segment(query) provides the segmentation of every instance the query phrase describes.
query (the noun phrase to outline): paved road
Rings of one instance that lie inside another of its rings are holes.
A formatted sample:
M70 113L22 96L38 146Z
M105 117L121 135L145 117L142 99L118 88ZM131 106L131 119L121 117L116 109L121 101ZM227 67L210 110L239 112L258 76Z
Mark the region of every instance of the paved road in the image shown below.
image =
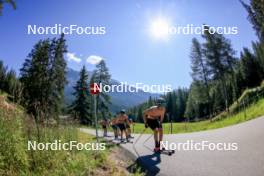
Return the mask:
M214 130L200 132L171 135L164 135L164 141L168 141L170 144L175 143L185 143L192 140L196 143L204 141L208 141L215 144L219 143L237 143L238 150L234 151L211 151L207 148L202 151L193 150L189 151L183 150L176 150L175 154L171 156L154 154L151 150L153 147L153 138L148 134L144 134L134 145L136 152L133 147L133 144L128 143L120 145L125 149L149 171L147 175L186 176L264 176L264 116L241 124ZM88 133L94 134L94 130L80 129ZM135 134L134 142L137 139L139 135ZM111 140L112 136L107 138Z

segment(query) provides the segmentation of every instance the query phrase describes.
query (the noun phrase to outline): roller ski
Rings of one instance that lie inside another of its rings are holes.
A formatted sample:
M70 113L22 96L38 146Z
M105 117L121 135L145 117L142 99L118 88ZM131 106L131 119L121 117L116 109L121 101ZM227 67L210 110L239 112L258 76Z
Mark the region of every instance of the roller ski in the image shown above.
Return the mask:
M155 153L164 154L166 154L170 156L176 152L173 150L168 150L164 148L160 149L160 147L155 147L154 150Z

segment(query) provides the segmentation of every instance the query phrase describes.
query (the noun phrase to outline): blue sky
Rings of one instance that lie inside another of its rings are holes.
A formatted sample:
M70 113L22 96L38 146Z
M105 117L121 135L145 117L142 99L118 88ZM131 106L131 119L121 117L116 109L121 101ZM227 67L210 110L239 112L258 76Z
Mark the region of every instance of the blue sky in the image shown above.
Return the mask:
M55 24L69 25L74 24L81 26L106 26L106 35L67 35L66 37L69 53L75 53L76 58L77 57L83 60L79 63L72 61L68 61L68 66L78 71L85 63L90 71L95 67L85 61L89 56L94 55L104 58L109 68L113 78L120 81L131 83L141 82L147 84L171 84L175 88L181 86L189 86L191 82L190 71L190 57L191 40L194 36L200 39L199 35L170 35L167 40L156 39L150 34L149 29L151 23L160 17L169 20L171 25L179 25L183 26L189 24L199 25L206 24L213 26L238 26L238 35L227 35L231 41L238 55L243 47L250 47L252 41L257 40L250 24L247 19L247 13L241 5L238 0L224 0L220 1L204 0L159 0L103 1L99 0L93 1L81 0L77 1L71 0L47 0L43 1L27 0L22 1L17 1L17 11L5 4L3 14L0 18L0 59L10 67L19 70L26 57L34 45L39 39L43 39L49 37L58 37L55 35L27 35L27 25L52 26Z

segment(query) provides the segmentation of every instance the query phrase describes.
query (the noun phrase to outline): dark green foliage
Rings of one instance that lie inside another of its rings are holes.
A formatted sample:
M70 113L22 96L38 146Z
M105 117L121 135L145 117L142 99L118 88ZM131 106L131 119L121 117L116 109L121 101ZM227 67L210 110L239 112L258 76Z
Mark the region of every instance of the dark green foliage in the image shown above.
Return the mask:
M198 81L194 81L191 85L189 93L184 116L186 117L186 120L195 120L202 117L204 118L204 117L209 115L209 110L208 99L206 91L206 87L203 83Z
M185 113L185 117L190 120L199 119L211 118L215 113L224 109L224 108L228 109L228 107L238 96L238 88L236 82L235 68L237 67L238 60L234 57L235 51L232 49L230 41L222 35L216 33L211 35L207 27L204 35L202 35L204 42L202 45L194 38L192 42L191 59L191 63L193 83L192 83Z
M53 113L57 116L60 114L64 104L64 89L67 82L66 76L66 72L67 64L64 58L64 53L66 53L67 52L66 47L64 36L62 36L58 39L53 39L52 43L51 44L52 55L51 60L51 64L50 77L52 82L50 83L51 85L51 90L53 90L53 94L50 98L50 102L53 102Z
M192 72L193 82L190 91L185 114L186 118L191 120L196 119L203 119L215 115L228 108L233 102L237 101L238 98L246 88L255 87L259 85L263 78L263 45L259 43L253 43L253 54L247 49L245 47L239 60L234 57L235 52L232 48L229 40L228 40L219 34L211 34L207 31L203 36L205 40L201 48L196 39L193 40L193 44L191 56L192 66Z
M231 104L237 100L245 89L258 86L264 78L264 43L263 45L264 37L264 0L251 0L249 5L241 1L241 2L248 12L248 17L260 41L261 42L253 42L253 52L251 52L245 47L239 60L234 57L235 52L232 48L229 40L218 34L210 34L208 30L202 36L205 40L202 47L196 39L193 39L193 45L191 54L192 70L192 74L193 82L190 88L189 96L185 113L186 118L191 119L203 118L211 114L216 115ZM205 105L207 101L209 105Z
M148 100L148 106L150 107L154 105L155 103L151 96L150 96Z
M90 80L90 82L88 82L88 73L85 67L85 65L83 68L80 73L80 78L77 82L74 88L74 93L75 99L71 106L70 107L70 111L76 115L74 116L79 119L82 124L94 124L93 114L93 110L94 104L93 98L89 93L89 85L93 83L97 83L99 86L101 82L101 84L104 85L109 85L110 80L111 76L110 75L107 67L105 61L102 60L101 62L96 65L96 68ZM108 118L112 115L109 111L110 98L108 94L104 92L102 92L98 95L96 95L97 105L97 112L98 118Z
M255 72L253 74L258 76L251 82L251 80L249 86L259 81L256 79L260 78L259 82L260 81L264 78L264 0L250 0L250 3L248 4L245 3L241 0L242 5L244 6L248 13L248 18L252 25L259 39L258 43L257 41L252 43L253 53L249 53L251 52L247 49L244 49L244 53L242 53L242 54L244 65L246 61L247 62L249 63L249 66L257 65L256 70L252 70L252 68L249 68L249 71ZM249 78L249 73L244 73L245 78ZM246 80L245 80L246 82L250 80ZM244 69L246 69L245 66Z
M8 98L14 102L20 103L18 102L20 101L22 94L21 96L22 90L22 86L20 82L17 78L16 73L14 70L7 70L9 69L5 66L4 65L2 61L0 61L0 91L1 91L5 92L9 94L9 96Z
M258 86L261 82L261 68L259 63L255 56L251 53L250 52L247 48L244 48L244 50L241 54L241 67L240 67L242 75L244 82L244 84L248 87L254 87Z
M210 115L212 110L212 106L211 105L212 103L211 99L212 99L209 92L210 91L209 86L210 67L208 65L205 55L206 50L203 48L196 38L195 37L192 41L191 58L191 67L192 71L191 75L193 79L194 83L193 82L190 94L190 100L188 100L188 106L190 106L186 111L185 116L190 119L191 119L195 113L196 117L201 117L205 115ZM201 107L207 109L201 112L200 111ZM193 102L195 99L195 103Z
M222 35L215 33L216 34L211 34L210 35L209 30L208 27L205 33L205 34L201 36L205 39L205 43L203 45L203 53L206 60L206 63L209 69L210 75L209 75L212 80L219 82L222 88L222 94L225 100L225 108L227 109L229 105L229 100L231 97L230 92L228 89L227 80L229 76L234 74L234 69L236 65L237 61L235 57L234 56L235 52L232 48L230 41L227 39Z
M264 76L264 42L260 43L261 42L253 42L253 45L252 43L254 57L255 57L258 63L261 68L261 76L263 80Z
M92 98L89 93L88 74L86 69L84 65L80 72L80 77L75 86L74 87L74 91L73 95L75 96L75 100L74 101L70 107L70 111L75 115L75 117L79 119L82 124L92 124L92 120L91 99Z
M191 67L192 71L191 75L193 79L194 80L199 81L203 81L205 85L209 86L208 85L208 83L209 71L204 58L201 44L199 42L195 37L192 41L191 59Z
M248 18L250 22L251 22L256 33L259 39L263 44L264 40L264 0L250 0L250 4L249 5L245 3L241 0L240 1L247 11L248 13Z
M143 123L143 108L141 105L138 109L136 116L137 116L136 120L139 122Z
M164 121L166 122L171 121L176 122L180 122L185 120L184 115L187 100L188 96L188 90L184 88L180 88L178 89L173 91L163 96L165 100L164 106L166 107L166 115ZM132 116L135 117L135 121L139 122L143 122L143 111L150 107L155 105L156 99L154 99L151 97L150 96L148 101L130 109L129 109L128 113Z
M5 81L7 69L6 65L5 67L3 61L0 61L0 90L4 90L5 85Z
M168 121L179 122L184 121L184 114L185 112L188 95L188 90L184 88L180 88L178 89L173 91L166 94L165 98L166 102L166 110L167 116L168 116L166 120Z
M252 56L253 54L255 58L262 70L261 69L261 74L262 80L264 77L264 0L250 0L250 3L248 4L245 3L241 0L240 1L248 13L248 18L251 23L252 24L257 36L258 36L259 42L253 42L252 46L253 50Z
M36 44L31 52L28 56L20 70L21 75L20 80L23 86L23 105L27 108L28 112L36 117L40 116L42 121L49 118L57 118L61 110L64 97L63 96L64 85L66 84L65 72L66 68L66 62L63 55L66 51L66 48L64 36L63 34L59 39L55 39L51 40L47 39L45 40L41 40Z

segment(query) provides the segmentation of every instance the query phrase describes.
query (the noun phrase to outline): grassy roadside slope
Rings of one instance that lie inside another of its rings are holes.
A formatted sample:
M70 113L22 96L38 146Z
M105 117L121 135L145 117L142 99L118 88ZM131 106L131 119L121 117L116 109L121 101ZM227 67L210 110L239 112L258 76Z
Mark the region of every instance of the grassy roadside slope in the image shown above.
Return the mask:
M50 127L40 126L38 134L35 123L23 112L23 109L6 101L6 95L0 95L0 175L8 175L12 176L21 175L97 175L127 175L123 170L117 169L115 162L109 159L108 156L114 149L108 145L106 150L97 152L84 150L79 151L75 150L70 151L58 150L54 151L50 150L35 150L37 151L27 150L27 141L37 141L42 143L53 142L56 140L61 140L62 142L77 141L83 143L95 141L94 137L81 132L74 126L70 126Z

